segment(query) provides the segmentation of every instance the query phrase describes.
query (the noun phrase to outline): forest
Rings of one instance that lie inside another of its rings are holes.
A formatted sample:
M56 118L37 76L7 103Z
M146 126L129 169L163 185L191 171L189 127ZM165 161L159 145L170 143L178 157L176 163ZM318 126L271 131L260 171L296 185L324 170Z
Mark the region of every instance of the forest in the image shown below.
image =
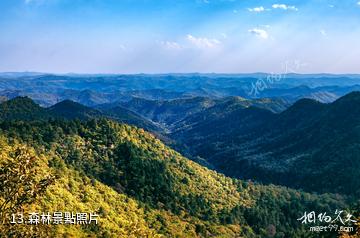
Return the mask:
M244 237L312 237L305 226L297 220L306 211L326 211L330 214L337 209L347 209L349 213L356 211L348 208L356 205L355 200L349 197L337 194L312 194L275 185L263 185L257 182L232 179L189 160L165 145L153 135L139 128L105 119L73 120L51 119L23 121L18 119L4 120L0 123L1 147L1 170L0 177L1 217L4 222L1 227L1 232L9 237L25 236L34 237L56 237L60 236L81 237ZM92 212L99 214L99 223L87 225L47 225L9 224L10 215L20 211L25 212L55 212L59 211ZM336 237L342 234L325 232L323 237ZM10 195L9 191L13 191L15 195Z

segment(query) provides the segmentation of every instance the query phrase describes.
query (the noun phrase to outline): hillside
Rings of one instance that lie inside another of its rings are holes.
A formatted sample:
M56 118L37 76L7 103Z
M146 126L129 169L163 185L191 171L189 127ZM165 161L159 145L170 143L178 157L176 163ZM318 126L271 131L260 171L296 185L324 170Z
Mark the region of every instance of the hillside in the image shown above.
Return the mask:
M143 130L106 120L92 120L84 122L78 121L24 122L0 122L1 133L1 162L4 163L14 156L13 150L27 150L30 156L36 157L38 174L53 174L58 178L27 210L56 211L63 210L96 212L100 215L99 226L70 226L63 225L40 228L40 230L22 230L22 226L15 226L16 232L32 232L47 237L51 234L62 234L79 237L91 236L118 237L160 236L165 237L234 237L238 236L253 237L267 237L274 228L279 237L302 237L308 232L297 220L303 212L312 209L331 212L338 208L347 208L345 200L339 196L328 195L318 196L276 186L264 186L228 178L188 160L167 147L153 136Z
M106 108L110 108L119 105L137 113L138 114L155 122L159 123L169 131L175 130L182 126L185 118L192 118L192 116L196 117L197 115L201 115L203 111L219 111L216 113L225 112L247 107L254 106L261 108L265 108L275 112L280 112L286 109L290 103L283 99L275 99L277 98L270 99L266 98L262 99L255 99L251 100L239 97L230 97L214 99L205 97L192 97L192 98L168 100L147 100L140 98L133 98L132 100L125 102L120 102L112 104L100 105L99 108L105 107Z
M87 119L96 118L101 116L101 112L82 105L78 103L69 100L65 100L63 101L58 103L46 109L49 115L50 115L56 118L77 119L85 120Z
M201 111L214 105L216 101L209 98L199 97L195 97L193 98L184 99L166 100L148 100L140 98L134 98L127 102L120 102L119 104L126 108L135 112L145 117L162 124L168 127L171 127L175 123L179 121L187 116Z
M105 117L112 119L116 121L121 122L128 124L138 126L136 127L144 128L152 132L157 133L163 132L163 128L159 124L155 123L152 121L141 116L140 115L121 106L115 106L110 108L106 108L98 107Z
M267 183L274 183L317 192L334 192L354 195L358 196L360 191L360 185L357 179L360 169L360 159L358 151L360 147L360 134L359 130L360 108L359 92L353 92L330 104L323 104L310 99L302 99L283 112L278 114L265 111L257 114L252 110L245 111L240 109L232 114L222 113L214 114L210 110L188 118L184 120L184 124L193 126L181 128L171 136L177 138L179 146L194 157L199 156L217 170L233 177L258 180Z
M131 111L118 106L104 110L100 110L88 107L70 100L65 100L47 108L42 107L37 104L31 99L27 97L17 97L0 103L0 120L6 121L11 120L23 120L28 121L37 120L62 119L72 120L73 119L86 120L98 118L108 118L116 121L125 123L143 128L155 133L160 133L163 129L154 123Z
M11 120L15 119L22 120L26 120L43 119L48 117L45 109L41 107L31 100L30 98L26 97L18 97L11 100L1 102L0 105L0 119L3 120Z

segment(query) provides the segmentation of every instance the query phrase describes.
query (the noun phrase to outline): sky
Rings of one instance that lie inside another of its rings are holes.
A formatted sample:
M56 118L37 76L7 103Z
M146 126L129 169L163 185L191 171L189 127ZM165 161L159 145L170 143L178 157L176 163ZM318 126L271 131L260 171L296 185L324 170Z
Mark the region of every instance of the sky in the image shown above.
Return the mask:
M262 1L248 0L0 0L0 72L21 72L26 71L56 73L193 73L246 73L257 72L280 73L360 73L360 0L347 0L343 1L323 0Z

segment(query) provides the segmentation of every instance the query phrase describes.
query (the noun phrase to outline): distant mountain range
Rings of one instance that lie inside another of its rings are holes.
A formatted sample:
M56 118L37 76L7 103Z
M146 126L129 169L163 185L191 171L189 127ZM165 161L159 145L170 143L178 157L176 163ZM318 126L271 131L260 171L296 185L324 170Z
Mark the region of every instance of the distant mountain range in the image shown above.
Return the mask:
M28 96L43 106L50 106L67 99L89 106L102 104L128 101L135 97L150 100L167 100L197 97L206 97L214 99L232 96L238 96L249 99L260 98L282 98L294 102L302 98L310 98L325 102L331 102L347 93L360 89L360 75L331 75L327 74L309 75L302 75L292 74L282 75L281 80L275 81L266 81L267 74L260 73L254 74L236 74L232 75L220 74L179 74L147 75L143 74L135 75L58 75L34 73L1 73L0 78L0 96L4 96L10 99L19 96ZM251 93L255 85L258 89L258 93Z

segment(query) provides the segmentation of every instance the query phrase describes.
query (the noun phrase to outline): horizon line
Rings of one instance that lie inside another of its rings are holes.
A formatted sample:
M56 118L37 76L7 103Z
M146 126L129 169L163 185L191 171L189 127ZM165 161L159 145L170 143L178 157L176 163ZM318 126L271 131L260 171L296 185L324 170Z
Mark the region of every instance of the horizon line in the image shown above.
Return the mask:
M302 76L311 75L319 76L323 75L336 76L360 76L360 73L333 73L323 72L305 73L289 72L291 73L273 72L246 72L232 73L210 72L175 72L153 73L146 73L142 72L136 73L75 73L73 72L61 73L45 72L31 71L5 71L0 73L0 75L13 74L29 74L29 76L33 75L34 76L39 75L39 76L43 75L66 76L72 76L70 75L79 76L117 76L124 75L128 76L135 75L152 75L156 76L167 75L224 75L233 76L240 75L238 76L245 75L260 75L258 74L265 75L298 75Z

